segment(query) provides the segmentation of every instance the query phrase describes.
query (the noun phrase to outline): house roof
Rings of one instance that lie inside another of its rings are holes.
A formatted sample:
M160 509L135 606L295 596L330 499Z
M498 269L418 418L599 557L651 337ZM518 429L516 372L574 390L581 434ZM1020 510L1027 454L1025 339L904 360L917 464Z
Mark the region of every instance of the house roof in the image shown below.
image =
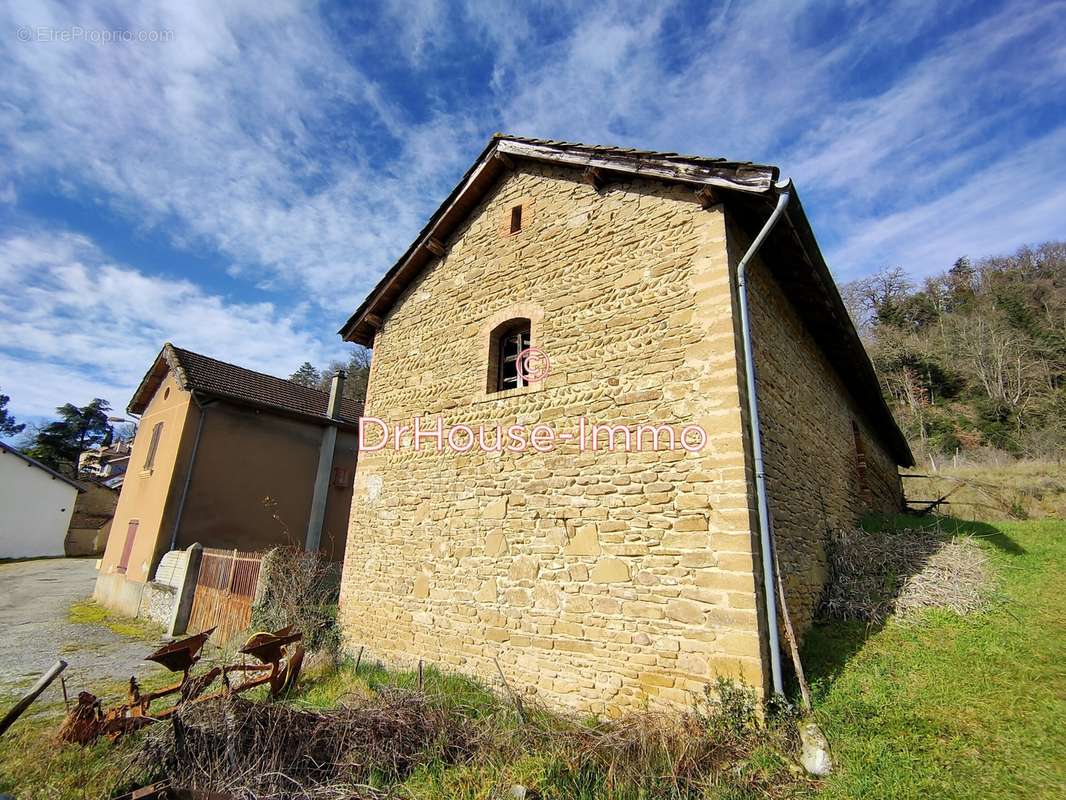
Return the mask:
M37 460L0 441L0 452L7 453L14 456L26 462L27 466L35 467L46 473L53 479L62 481L70 485L80 493L85 490L74 480L65 476Z
M327 415L329 394L294 382L250 370L166 343L135 392L127 410L134 415L143 413L168 371L173 371L183 389L207 397L220 399L286 416L294 417L322 424L333 422ZM340 423L356 427L362 412L362 404L344 397L341 403Z
M440 256L450 237L501 176L523 162L539 162L581 169L586 180L644 178L693 187L693 202L726 204L737 223L752 237L761 229L781 193L779 167L741 161L496 134L399 260L389 270L339 332L344 339L371 347L377 328L406 289L430 262ZM914 463L910 449L881 393L878 378L821 253L795 188L789 185L790 200L782 220L763 244L764 253L778 256L763 259L844 382L868 414L898 463L907 467Z

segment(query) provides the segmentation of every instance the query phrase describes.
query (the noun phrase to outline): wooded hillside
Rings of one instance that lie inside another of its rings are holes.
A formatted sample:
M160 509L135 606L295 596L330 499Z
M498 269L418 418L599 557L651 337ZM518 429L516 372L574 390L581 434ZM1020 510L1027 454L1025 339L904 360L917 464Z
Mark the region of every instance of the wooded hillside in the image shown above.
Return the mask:
M846 285L841 290L878 371L884 393L918 457L993 448L1018 456L1059 460L1066 444L1066 240L1023 248L1011 256L986 258L974 263L962 257L946 272L916 282L901 268L886 268L872 276Z

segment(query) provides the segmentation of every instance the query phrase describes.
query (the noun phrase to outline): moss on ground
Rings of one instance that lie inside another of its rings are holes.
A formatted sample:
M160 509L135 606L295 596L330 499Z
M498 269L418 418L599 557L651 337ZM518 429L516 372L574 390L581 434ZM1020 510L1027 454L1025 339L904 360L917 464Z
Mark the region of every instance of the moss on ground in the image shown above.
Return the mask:
M74 624L100 625L106 627L116 634L125 638L136 640L159 640L165 632L163 626L151 621L137 618L129 618L114 613L92 600L84 600L71 605L68 614L68 621Z

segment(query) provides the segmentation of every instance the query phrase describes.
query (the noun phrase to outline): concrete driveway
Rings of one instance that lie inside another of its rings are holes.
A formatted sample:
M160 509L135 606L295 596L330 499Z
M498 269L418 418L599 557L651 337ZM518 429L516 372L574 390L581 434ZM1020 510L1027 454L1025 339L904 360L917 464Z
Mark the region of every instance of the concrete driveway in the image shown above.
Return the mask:
M137 641L119 635L102 625L69 623L68 610L71 604L91 597L96 577L94 559L41 559L0 564L0 692L8 692L31 683L58 659L66 660L69 666L63 674L72 697L84 689L91 690L100 683L125 680L132 674L142 675L156 666L142 660L158 643L153 641ZM48 693L60 691L58 679Z

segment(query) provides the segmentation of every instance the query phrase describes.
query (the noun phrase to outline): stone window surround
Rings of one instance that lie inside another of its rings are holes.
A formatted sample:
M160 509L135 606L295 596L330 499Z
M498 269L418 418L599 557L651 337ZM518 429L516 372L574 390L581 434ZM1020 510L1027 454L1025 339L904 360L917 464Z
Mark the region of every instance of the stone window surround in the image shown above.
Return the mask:
M530 323L530 347L543 347L541 326L544 311L538 304L522 302L504 308L485 319L480 326L477 340L478 344L478 363L485 369L489 369L495 357L493 345L493 332L503 324L514 319L528 319ZM487 373L480 370L478 388L470 398L470 403L480 403L505 400L514 397L542 391L548 381L542 381L517 388L498 391L488 391Z

